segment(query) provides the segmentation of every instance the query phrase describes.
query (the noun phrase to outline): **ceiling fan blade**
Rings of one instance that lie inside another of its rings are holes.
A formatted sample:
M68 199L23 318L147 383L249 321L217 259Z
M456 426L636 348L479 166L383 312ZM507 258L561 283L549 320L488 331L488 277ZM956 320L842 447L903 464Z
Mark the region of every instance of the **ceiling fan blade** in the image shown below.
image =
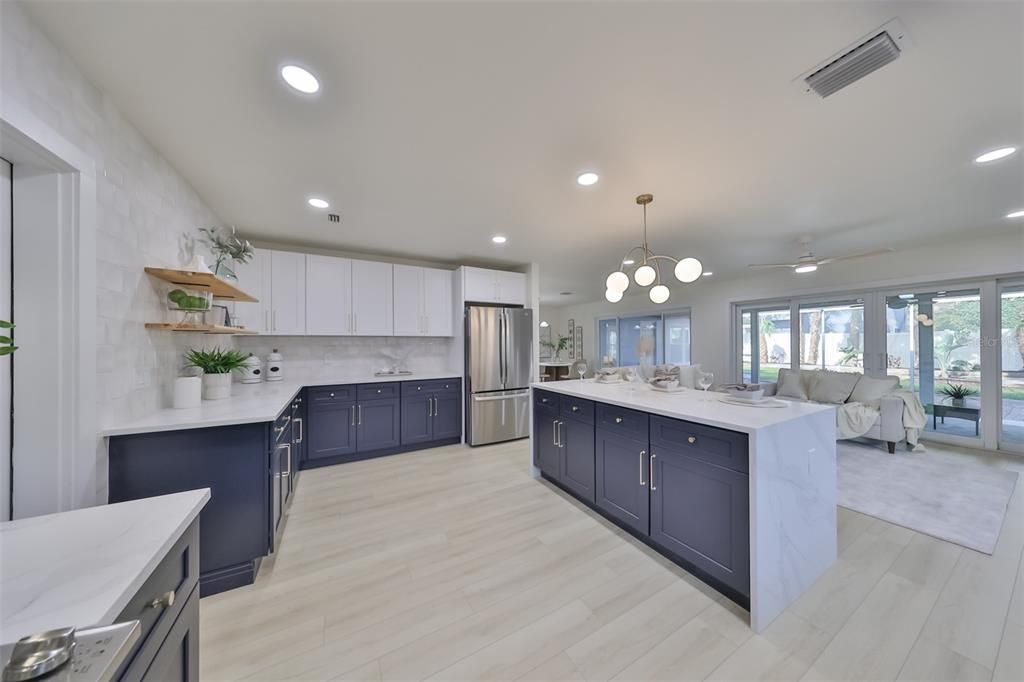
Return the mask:
M799 264L787 263L761 263L759 264L749 264L748 267L753 268L794 268Z
M831 262L842 261L853 259L873 256L893 252L893 249L888 248L847 255L828 258L819 260L817 264L821 265L826 264Z

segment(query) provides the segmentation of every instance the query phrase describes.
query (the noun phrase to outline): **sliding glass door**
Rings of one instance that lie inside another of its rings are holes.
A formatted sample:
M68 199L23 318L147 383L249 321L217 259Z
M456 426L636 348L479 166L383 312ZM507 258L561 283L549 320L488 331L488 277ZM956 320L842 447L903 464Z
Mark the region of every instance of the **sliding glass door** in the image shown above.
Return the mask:
M743 309L741 313L742 341L742 381L746 383L776 382L780 368L790 368L791 346L791 315L789 307Z
M823 303L803 303L799 304L800 324L800 369L820 369L843 372L864 372L865 348L864 298L852 300Z
M1015 451L1024 452L1024 283L1005 283L1000 288L999 295L1000 341L999 345L1000 357L1000 417L999 446L1004 449Z
M642 355L651 363L689 364L691 356L690 314L688 310L678 310L670 312L630 315L621 317L598 319L597 324L598 352L601 366L638 366Z

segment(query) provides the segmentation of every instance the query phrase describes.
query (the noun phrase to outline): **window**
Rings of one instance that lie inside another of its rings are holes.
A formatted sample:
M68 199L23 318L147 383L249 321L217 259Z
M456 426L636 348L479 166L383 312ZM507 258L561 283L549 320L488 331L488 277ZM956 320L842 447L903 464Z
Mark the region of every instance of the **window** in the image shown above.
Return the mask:
M640 364L641 354L646 354L648 361L656 363L690 364L690 320L689 311L677 311L660 314L649 314L599 319L598 324L599 354L602 366L634 366Z
M789 307L781 308L749 309L742 311L742 380L749 383L772 382L777 381L779 369L790 367L790 312Z
M863 298L854 301L819 304L800 304L800 369L822 369L844 372L863 372L864 346L864 309Z

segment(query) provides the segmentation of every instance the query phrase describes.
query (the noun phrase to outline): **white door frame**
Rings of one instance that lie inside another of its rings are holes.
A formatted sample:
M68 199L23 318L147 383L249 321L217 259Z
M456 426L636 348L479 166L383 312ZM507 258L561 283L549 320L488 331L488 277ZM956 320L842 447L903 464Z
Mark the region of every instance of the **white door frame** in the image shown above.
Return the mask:
M14 317L18 350L14 355L14 394L13 495L14 519L98 504L98 478L107 474L100 470L101 444L97 437L95 396L96 368L96 173L94 161L9 95L0 90L0 155L13 163L14 239Z

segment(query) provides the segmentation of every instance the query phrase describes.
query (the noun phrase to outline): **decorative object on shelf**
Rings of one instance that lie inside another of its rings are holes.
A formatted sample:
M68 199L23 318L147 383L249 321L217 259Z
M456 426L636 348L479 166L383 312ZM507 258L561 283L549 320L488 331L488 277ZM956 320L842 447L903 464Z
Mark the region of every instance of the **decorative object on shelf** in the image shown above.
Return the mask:
M202 379L198 376L189 376L185 377L177 377L174 382L173 395L173 408L178 409L187 409L199 407L201 405L202 393Z
M568 319L568 337L570 340L574 339L575 323L575 319ZM569 360L573 360L576 358L575 351L575 345L571 343L568 347L569 352L568 355Z
M630 282L630 278L622 268L635 262L630 256L637 251L641 252L640 263L633 272L633 282L642 287L653 285L649 292L649 299L656 304L665 303L669 298L670 292L667 286L662 284L659 260L667 260L675 264L674 269L675 276L680 282L691 283L699 279L703 272L703 267L700 261L691 257L680 259L664 255L657 255L648 247L646 213L647 205L653 202L653 194L642 194L636 197L636 203L643 207L643 244L631 248L620 261L618 269L610 274L606 280L606 298L609 302L616 303L620 301Z
M231 227L230 235L223 234L219 228L200 228L199 231L202 235L201 240L211 251L215 257L216 261L213 272L218 276L237 281L237 277L234 270L234 263L248 263L254 256L254 249L250 241L240 239L235 232L235 228Z
M190 349L186 354L186 359L189 365L203 370L202 383L202 397L206 400L214 400L230 397L231 391L231 372L240 369L244 366L247 356L241 352L233 349L218 349L204 350Z
M209 274L213 274L212 272L201 255L196 254L192 258L181 270Z
M939 389L939 393L951 399L951 403L953 407L964 407L965 399L970 396L977 394L977 390L964 385L956 384L950 384Z
M167 293L168 306L170 310L183 313L178 323L185 327L193 327L205 324L205 313L210 309L212 302L212 295L208 292L194 292L190 293L183 289L177 288Z
M262 363L258 357L250 353L240 371L241 377L241 383L251 384L252 383L260 383L263 379Z
M575 328L574 345L574 358L578 360L583 360L583 329L580 325Z
M550 341L543 341L540 343L551 351L552 359L555 362L560 362L561 360L560 356L562 351L566 350L569 346L570 341L569 337L558 335L558 342Z
M280 381L283 377L283 357L275 347L266 359L266 368L265 381Z
M18 347L13 344L13 334L9 331L0 336L0 356L8 355L16 351ZM7 330L11 330L15 328L14 324L8 321L0 320L0 329Z

